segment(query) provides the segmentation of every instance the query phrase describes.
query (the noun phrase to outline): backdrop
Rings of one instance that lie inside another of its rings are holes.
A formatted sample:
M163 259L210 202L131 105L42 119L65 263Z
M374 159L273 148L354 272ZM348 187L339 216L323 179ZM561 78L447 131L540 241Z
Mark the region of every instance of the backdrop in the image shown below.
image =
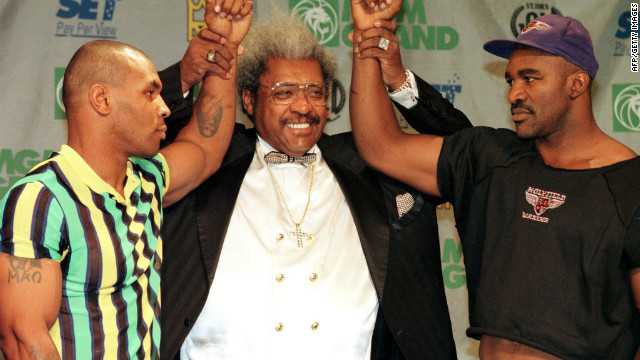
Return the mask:
M600 66L594 85L594 110L599 126L610 135L640 153L640 78L637 67L638 53L637 6L628 0L535 1L513 0L405 0L402 11L397 17L399 38L405 65L434 85L457 107L463 110L475 124L511 128L509 108L506 100L508 88L504 80L506 61L484 52L481 47L485 41L496 38L512 38L536 16L551 13L566 15L580 19L591 32ZM130 43L146 52L159 70L179 60L186 49L190 38L203 26L203 0L47 0L0 0L0 197L33 166L58 149L66 139L66 121L60 99L63 71L71 56L80 45L94 39L111 39ZM331 102L332 115L325 131L331 134L349 130L347 99L350 79L351 47L346 35L352 30L349 0L255 0L255 19L265 16L273 5L299 13L323 44L335 52L340 64L340 73ZM467 315L466 280L461 250L454 226L451 207L445 206L439 212L442 267L460 359L477 359L477 343L466 338L464 331L468 324Z

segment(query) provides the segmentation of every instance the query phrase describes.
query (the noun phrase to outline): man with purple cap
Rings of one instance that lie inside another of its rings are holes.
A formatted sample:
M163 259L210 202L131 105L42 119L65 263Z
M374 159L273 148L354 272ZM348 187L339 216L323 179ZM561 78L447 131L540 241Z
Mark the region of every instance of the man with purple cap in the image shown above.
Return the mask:
M397 123L382 80L380 61L394 61L399 64L397 73L403 73L395 35L383 26L361 31L356 28L350 109L353 132L361 155L373 167L426 193L442 197L453 204L457 226L463 246L468 279L470 318L469 336L480 339L480 359L633 359L640 343L640 183L640 158L629 148L607 135L598 127L592 111L591 86L598 69L589 33L577 19L555 15L545 15L535 19L515 40L493 40L483 46L488 52L509 59L505 74L510 90L508 96L515 130L476 127L443 137L402 133ZM408 121L419 126L420 121L415 112L398 107ZM379 47L381 37L390 42L386 50Z
M514 49L519 46L532 48L561 57L585 71L591 79L595 78L599 66L594 54L592 42L588 30L576 19L553 14L540 16L523 29L515 40L501 39L489 41L483 46L486 51L503 58L509 59Z

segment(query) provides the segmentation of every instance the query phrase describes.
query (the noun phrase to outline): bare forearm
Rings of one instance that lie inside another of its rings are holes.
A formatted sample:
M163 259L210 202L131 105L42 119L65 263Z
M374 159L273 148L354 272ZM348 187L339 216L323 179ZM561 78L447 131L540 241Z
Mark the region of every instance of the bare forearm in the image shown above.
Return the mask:
M387 147L385 143L401 132L397 123L393 109L382 80L379 63L374 59L363 59L354 54L353 61L350 101L350 115L352 128L359 151L365 160L373 166L378 167L378 162L384 162L377 152ZM360 36L357 31L354 37Z
M222 79L217 76L208 76L204 79L200 93L194 107L194 113L191 121L197 123L198 133L193 139L201 148L207 161L201 176L200 182L205 180L218 169L229 145L234 126L236 113L235 90L236 78L234 65L233 72L229 79Z
M203 81L199 96L195 103L193 115L189 123L182 129L173 143L161 150L169 166L169 184L168 191L163 200L163 207L171 205L199 185L218 169L229 145L235 122L236 94L235 87L237 68L237 57L239 45L246 34L251 23L253 3L247 0L225 1L223 8L219 8L213 1L206 2L205 19L209 30L225 38L225 44L216 44L215 51L207 50L207 60L226 70L225 76L215 76L212 72L208 72ZM219 16L224 12L227 16Z
M193 114L188 124L182 129L173 143L161 151L169 163L170 175L169 193L165 197L162 205L166 207L177 201L205 180L219 168L229 145L235 122L235 74L228 79L223 79L217 76L207 76L203 81L201 89L193 109Z
M439 196L439 190L437 186L437 161L442 143L442 138L424 135L418 136L403 133L399 126L388 95L384 85L377 60L369 58L360 58L354 53L350 101L350 113L352 128L358 149L362 157L373 167L385 174L408 184L428 194Z

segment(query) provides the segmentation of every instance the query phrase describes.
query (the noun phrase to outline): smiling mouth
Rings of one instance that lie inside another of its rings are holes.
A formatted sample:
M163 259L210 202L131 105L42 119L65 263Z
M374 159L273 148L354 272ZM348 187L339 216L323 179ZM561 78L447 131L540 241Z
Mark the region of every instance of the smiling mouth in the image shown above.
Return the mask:
M289 128L296 129L305 129L310 127L312 125L309 123L288 123L285 125Z

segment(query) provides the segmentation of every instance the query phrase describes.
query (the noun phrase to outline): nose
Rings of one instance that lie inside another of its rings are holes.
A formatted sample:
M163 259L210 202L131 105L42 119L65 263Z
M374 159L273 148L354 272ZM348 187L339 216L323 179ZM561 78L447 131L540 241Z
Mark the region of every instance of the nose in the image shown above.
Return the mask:
M518 81L514 81L511 86L509 93L508 98L509 103L514 104L517 100L524 101L526 98L526 94L525 92L520 85Z
M171 112L170 110L162 98L163 97L158 96L157 99L159 103L158 106L158 114L163 118L168 118Z
M295 112L302 114L306 114L310 112L311 111L313 107L309 102L303 90L300 90L297 95L293 102L290 105L290 109Z

